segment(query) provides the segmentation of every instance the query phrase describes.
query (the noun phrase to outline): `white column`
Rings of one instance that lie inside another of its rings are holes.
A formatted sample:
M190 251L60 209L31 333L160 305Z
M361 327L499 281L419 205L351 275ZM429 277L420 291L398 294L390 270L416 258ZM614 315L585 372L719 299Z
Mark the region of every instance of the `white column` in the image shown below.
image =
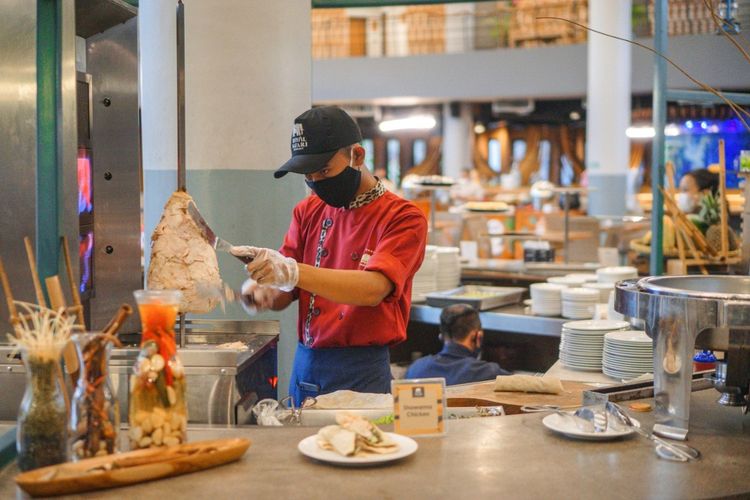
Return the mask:
M139 6L138 24L140 81L139 96L141 110L142 150L142 162L144 170L176 169L177 161L177 126L176 49L176 2L168 0L148 1Z
M443 136L442 153L443 175L458 178L462 169L471 167L471 135L473 131L473 127L470 104L466 103L460 103L458 116L453 116L450 103L445 103L443 107Z
M289 223L293 207L304 195L304 182L298 175L275 180L271 172L290 157L290 138L293 119L311 106L311 6L309 0L225 0L199 1L185 0L185 57L187 189L216 233L236 244L251 244L276 248L280 246ZM176 108L176 0L150 0L142 3L139 10L140 84L144 178L144 217L145 255L149 254L148 240L158 219L164 203L176 186L177 141ZM282 333L279 345L279 397L285 397L296 340L296 309L295 305L280 315L275 313L252 319L237 307L214 311L212 317L247 320L254 319L280 319ZM230 256L218 256L222 278L236 289L247 276L242 265Z
M631 110L631 47L628 43L589 32L588 41L586 163L589 185L594 189L589 194L589 213L595 215L615 215L625 213L625 185L629 165L630 143L625 133L630 124ZM589 26L602 32L631 39L631 0L589 0Z

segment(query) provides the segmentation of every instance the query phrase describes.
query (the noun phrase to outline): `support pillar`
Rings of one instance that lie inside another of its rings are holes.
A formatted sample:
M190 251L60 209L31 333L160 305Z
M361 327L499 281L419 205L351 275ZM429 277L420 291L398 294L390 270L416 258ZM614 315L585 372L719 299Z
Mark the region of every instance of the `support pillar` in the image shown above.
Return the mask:
M586 166L589 184L593 191L589 193L589 213L593 215L623 215L626 209L626 193L625 188L630 156L630 142L625 133L631 119L631 46L627 43L589 32L588 39ZM589 5L589 26L602 32L631 39L631 0L590 0Z

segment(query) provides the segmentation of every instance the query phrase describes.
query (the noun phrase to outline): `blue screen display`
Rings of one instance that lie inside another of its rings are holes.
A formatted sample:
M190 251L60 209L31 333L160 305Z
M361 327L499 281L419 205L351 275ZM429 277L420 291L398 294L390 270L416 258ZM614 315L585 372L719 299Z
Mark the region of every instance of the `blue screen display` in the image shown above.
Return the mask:
M712 164L719 164L719 140L723 139L725 143L725 154L727 170L727 188L739 188L739 158L741 150L750 150L750 133L737 118L726 120L689 120L671 128L676 135L666 136L666 160L674 163L677 184L685 173L696 169L707 168Z

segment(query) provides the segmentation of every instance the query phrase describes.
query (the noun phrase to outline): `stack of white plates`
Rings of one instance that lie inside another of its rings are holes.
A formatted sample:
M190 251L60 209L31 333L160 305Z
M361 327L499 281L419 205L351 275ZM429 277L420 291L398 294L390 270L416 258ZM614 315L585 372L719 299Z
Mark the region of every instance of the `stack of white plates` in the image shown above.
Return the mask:
M559 358L566 368L587 371L602 371L602 355L605 335L616 330L622 330L629 327L628 322L622 322L602 320L588 320L563 323L559 353Z
M617 379L631 379L653 371L653 341L642 331L627 330L607 333L604 339L603 362L602 370L604 374Z
M567 288L561 292L562 304L562 315L564 318L577 319L592 319L596 311L596 305L599 299L599 291L585 288Z
M460 264L460 258L459 254L460 250L458 247L436 247L437 265L437 271L436 282L437 290L447 290L457 288L460 284L461 271Z
M565 275L567 277L582 280L587 283L592 283L598 281L598 276L594 273L573 273Z
M588 289L598 290L599 296L598 303L604 304L608 303L609 299L610 292L614 291L614 283L586 283L581 287Z
M424 302L426 299L425 294L436 291L437 267L437 259L435 249L428 247L425 252L425 256L421 266L414 276L412 284L412 302Z
M547 279L547 282L550 283L562 285L572 288L581 287L586 281L585 279L576 277L564 276L555 276Z
M638 277L638 273L636 268L628 266L619 266L615 267L606 267L597 269L596 274L599 283L615 283L622 280L629 279L633 279Z
M559 316L561 313L561 292L567 288L565 286L551 283L535 283L530 285L531 307L533 314L543 316Z

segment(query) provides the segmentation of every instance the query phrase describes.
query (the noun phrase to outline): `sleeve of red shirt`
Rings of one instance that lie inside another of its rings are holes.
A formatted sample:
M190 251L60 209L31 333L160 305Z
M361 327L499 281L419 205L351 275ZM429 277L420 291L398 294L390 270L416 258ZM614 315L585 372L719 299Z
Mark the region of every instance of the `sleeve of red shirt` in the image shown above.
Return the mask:
M294 208L290 225L286 234L282 245L278 251L284 256L293 258L298 262L303 262L303 249L300 247L303 241L302 232L302 203L298 203ZM299 289L296 287L292 293L295 300L299 298Z
M365 268L366 271L378 271L387 277L394 285L394 289L391 295L384 300L388 301L398 300L404 292L405 285L414 275L419 268L424 257L427 231L427 221L422 212L415 206L409 206L400 214L392 219L383 236L378 243Z

